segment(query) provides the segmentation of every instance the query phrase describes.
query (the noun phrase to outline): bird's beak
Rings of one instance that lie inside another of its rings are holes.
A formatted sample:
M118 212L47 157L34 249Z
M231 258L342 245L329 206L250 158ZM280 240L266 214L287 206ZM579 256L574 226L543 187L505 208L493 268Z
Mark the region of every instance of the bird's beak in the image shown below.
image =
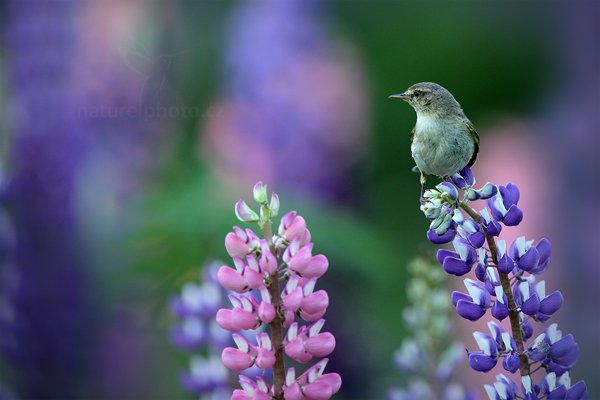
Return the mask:
M407 101L410 97L410 96L411 95L406 92L402 92L404 93L394 94L389 96L389 98L395 98Z

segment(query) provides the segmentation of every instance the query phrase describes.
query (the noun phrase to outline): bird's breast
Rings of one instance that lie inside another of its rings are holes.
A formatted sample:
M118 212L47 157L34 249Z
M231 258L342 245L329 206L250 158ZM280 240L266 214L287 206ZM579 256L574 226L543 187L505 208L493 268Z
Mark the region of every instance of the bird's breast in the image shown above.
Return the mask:
M458 120L452 122L426 115L418 115L414 133L413 141L411 148L412 155L419 169L425 173L440 176L447 176L455 173L467 164L473 152L473 144L469 137L466 127Z

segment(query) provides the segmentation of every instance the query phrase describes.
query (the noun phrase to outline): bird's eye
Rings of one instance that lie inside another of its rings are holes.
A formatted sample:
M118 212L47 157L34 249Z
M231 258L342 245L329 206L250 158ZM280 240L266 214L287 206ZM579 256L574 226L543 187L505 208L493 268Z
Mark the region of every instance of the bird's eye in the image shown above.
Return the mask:
M413 93L414 96L417 97L421 95L423 93L419 90L415 90Z

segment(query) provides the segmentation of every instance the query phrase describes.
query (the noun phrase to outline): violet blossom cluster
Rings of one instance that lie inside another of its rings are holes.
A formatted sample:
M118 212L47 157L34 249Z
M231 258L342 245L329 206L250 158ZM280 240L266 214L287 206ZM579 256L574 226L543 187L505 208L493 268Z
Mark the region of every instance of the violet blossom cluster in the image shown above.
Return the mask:
M462 277L474 268L476 279L465 278L466 293L456 291L451 294L452 302L459 316L471 321L477 321L489 312L495 320L488 322L489 333L473 332L480 351L469 351L469 364L475 371L488 372L500 362L505 370L511 373L519 372L522 380L517 384L503 374L497 374L495 383L485 386L485 390L491 400L520 399L588 399L587 388L583 380L572 385L569 373L579 355L579 348L571 334L565 335L553 323L534 339L533 321L544 323L562 306L564 296L558 291L547 293L544 279L539 281L539 276L547 269L550 261L551 245L547 239L535 241L520 237L508 246L505 240L498 239L504 226L516 226L523 220L523 212L518 206L520 192L515 184L509 183L505 186L496 186L488 182L480 189L474 188L475 179L470 169L466 166L461 172L424 193L425 201L420 208L431 222L427 236L434 244L452 243L454 250L438 249L437 259L447 273ZM486 206L477 212L468 204L476 200L486 200ZM499 323L507 318L510 322L511 332L505 331ZM463 190L462 200L458 193Z
M302 400L323 400L331 398L341 387L341 377L336 373L323 373L329 359L321 359L298 377L293 367L285 369L284 355L301 364L307 363L315 357L325 357L335 349L335 338L330 332L321 332L325 322L323 317L330 301L325 290L315 290L317 280L328 270L328 260L323 254L313 255L313 244L304 219L293 210L282 217L276 234L272 230L272 220L279 212L279 198L274 192L269 201L266 185L259 181L254 187L253 196L261 208L257 214L242 199L235 204L235 212L240 221L258 223L264 234L263 239L250 229L235 228L225 237L225 247L233 260L234 268L223 266L218 270L218 280L223 287L236 293L228 296L233 308L219 310L216 314L216 322L223 328L232 332L236 347L226 347L221 356L224 365L234 371L243 371L255 366L263 370L272 370L273 380L271 384L260 376L255 379L243 374L239 376L241 388L233 391L231 400L265 400L269 399ZM258 332L252 341L242 335L239 331L252 330L269 325L269 332ZM252 290L261 294L256 296Z
M411 335L403 341L400 347L394 354L394 360L397 367L411 382L405 388L394 387L388 391L386 400L475 400L474 393L464 388L455 378L458 364L464 360L464 346L450 339L448 332L451 328L449 317L450 305L447 299L450 293L445 287L446 276L439 268L435 268L434 261L424 257L418 257L408 265L409 279L406 286L408 305L403 311L403 318Z
M227 397L231 390L228 371L224 367L220 359L220 353L224 347L230 344L231 338L227 331L218 326L214 320L214 316L218 309L223 305L226 293L218 283L216 278L217 270L220 264L215 261L204 266L202 283L190 282L185 283L180 293L171 298L169 304L171 313L177 318L177 324L171 327L169 334L172 343L178 347L191 353L189 369L180 375L180 382L182 387L202 400L220 400Z

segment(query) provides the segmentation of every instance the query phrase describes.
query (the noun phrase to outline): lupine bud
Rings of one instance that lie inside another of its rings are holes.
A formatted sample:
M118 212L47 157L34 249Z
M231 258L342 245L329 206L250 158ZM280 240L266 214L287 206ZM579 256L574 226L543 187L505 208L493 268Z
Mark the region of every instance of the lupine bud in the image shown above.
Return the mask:
M260 181L255 184L255 185L253 189L253 196L255 201L261 205L266 205L268 201L267 188L266 184L262 184L264 183Z
M255 222L259 221L259 217L257 213L252 210L244 201L240 199L235 206L235 212L236 216L240 221L245 222Z
M269 208L271 213L271 216L274 217L278 215L280 206L280 201L278 196L276 193L272 193L271 199L269 204Z

